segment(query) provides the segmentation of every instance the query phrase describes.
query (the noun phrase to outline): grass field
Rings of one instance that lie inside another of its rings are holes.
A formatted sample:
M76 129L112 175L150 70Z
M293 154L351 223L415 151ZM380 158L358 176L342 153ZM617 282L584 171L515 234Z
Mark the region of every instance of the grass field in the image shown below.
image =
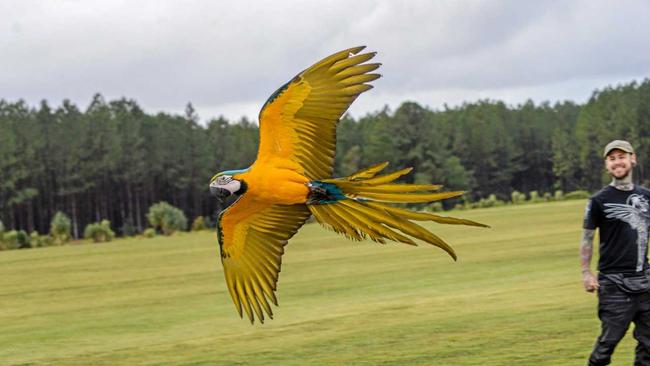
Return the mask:
M454 263L443 251L424 244L418 247L397 244L353 243L313 224L306 225L287 247L278 292L280 307L274 309L276 319L252 326L238 316L225 287L214 233L185 234L167 238L121 240L107 244L90 244L17 251L0 252L0 365L556 365L584 365L599 329L596 313L596 297L582 291L578 254L583 201L562 202L465 211L454 214L493 225L491 229L429 225L455 247L460 259ZM614 365L631 364L634 341L629 333L615 354Z

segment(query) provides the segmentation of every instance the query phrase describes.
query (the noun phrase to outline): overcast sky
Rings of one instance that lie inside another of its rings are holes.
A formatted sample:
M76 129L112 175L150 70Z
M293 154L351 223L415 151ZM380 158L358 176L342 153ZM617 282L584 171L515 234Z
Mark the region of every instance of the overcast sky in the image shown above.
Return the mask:
M97 91L109 99L123 97L134 98L146 111L181 113L187 102L192 102L203 121L221 115L233 120L245 115L254 120L267 97L293 75L332 52L363 44L378 52L376 59L383 64L374 89L360 97L349 111L357 117L387 105L394 108L407 99L435 108L486 98L503 100L514 106L530 98L537 102L571 99L582 104L596 88L650 78L650 1L373 1L369 0L313 1L22 1L0 0L0 98L14 101L21 98L35 106L42 98L57 106L67 97L84 109Z

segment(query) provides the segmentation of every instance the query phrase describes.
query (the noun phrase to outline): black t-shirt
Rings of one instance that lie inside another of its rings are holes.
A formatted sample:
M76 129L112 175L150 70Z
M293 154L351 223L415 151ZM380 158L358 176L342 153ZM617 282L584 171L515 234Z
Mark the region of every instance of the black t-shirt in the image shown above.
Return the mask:
M607 186L591 197L586 207L583 228L592 230L598 228L600 237L598 270L602 273L608 274L613 273L631 273L643 271L648 268L647 254L648 250L648 227L650 223L650 190L637 186L631 191L622 191L611 186Z

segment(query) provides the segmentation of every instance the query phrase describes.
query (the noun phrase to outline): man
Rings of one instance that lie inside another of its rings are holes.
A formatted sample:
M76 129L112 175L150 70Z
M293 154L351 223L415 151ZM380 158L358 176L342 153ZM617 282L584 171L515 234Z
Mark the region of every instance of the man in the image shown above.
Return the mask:
M612 178L612 182L590 198L585 211L584 232L580 250L583 279L585 290L589 292L598 291L598 314L601 321L601 333L597 340L589 360L589 365L608 365L616 346L625 334L631 322L635 324L634 336L638 342L636 349L635 365L650 365L650 284L647 279L650 273L647 256L648 248L648 227L650 223L650 191L642 187L634 185L632 181L632 169L637 164L633 148L628 141L616 140L609 143L604 150L605 166ZM597 227L600 239L599 247L598 278L593 274L590 267L593 250L593 241Z

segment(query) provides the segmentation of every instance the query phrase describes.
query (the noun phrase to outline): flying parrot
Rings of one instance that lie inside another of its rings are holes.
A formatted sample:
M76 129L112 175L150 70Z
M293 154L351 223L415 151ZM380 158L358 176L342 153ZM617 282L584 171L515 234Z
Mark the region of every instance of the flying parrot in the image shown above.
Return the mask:
M389 163L379 163L345 178L332 178L335 150L337 122L355 99L362 93L372 88L368 83L380 77L375 71L380 63L367 63L376 53L360 53L365 46L340 51L325 58L300 73L273 93L263 106L259 116L260 143L256 160L248 169L223 171L214 175L209 185L211 193L223 201L232 201L218 216L218 239L226 284L240 317L244 311L252 324L256 317L263 323L265 314L272 318L271 303L278 305L275 293L285 245L311 215L322 225L353 240L369 239L382 243L388 240L416 245L414 238L440 247L456 259L455 251L439 237L412 221L433 221L438 223L487 226L476 222L395 207L391 203L418 203L435 201L458 196L464 192L439 192L440 185L395 183L396 179L410 172L410 167L386 174L380 174Z

